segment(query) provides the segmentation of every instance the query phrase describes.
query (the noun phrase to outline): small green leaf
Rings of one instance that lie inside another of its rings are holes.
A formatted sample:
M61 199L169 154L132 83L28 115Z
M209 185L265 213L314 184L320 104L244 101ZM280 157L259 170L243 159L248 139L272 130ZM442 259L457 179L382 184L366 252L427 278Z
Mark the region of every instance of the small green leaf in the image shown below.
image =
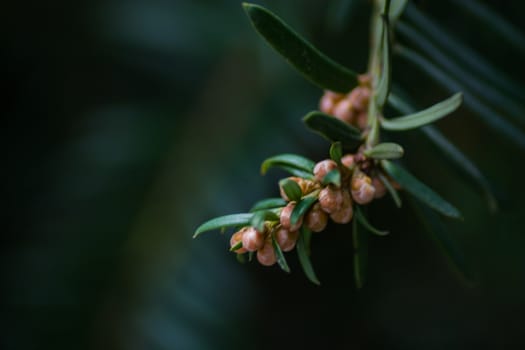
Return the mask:
M321 182L324 185L332 184L338 187L342 186L341 185L341 174L339 170L337 169L333 169L325 175Z
M302 192L300 186L294 181L290 179L286 178L287 179L282 179L279 183L288 198L292 201L298 201L300 200L302 196Z
M258 231L263 232L264 230L264 222L269 220L270 221L278 221L280 217L273 212L268 210L262 210L254 213L253 217L250 224L258 230Z
M350 148L356 148L361 144L362 138L359 130L340 120L332 116L316 111L312 111L303 118L304 123L310 128L331 142L335 142L339 141L343 147Z
M377 105L382 107L385 103L387 99L389 92L390 88L391 72L391 51L389 21L387 16L382 15L382 41L380 46L381 56L381 76L376 89L375 98ZM386 4L388 5L388 0Z
M312 173L285 165L280 165L279 168L289 173L294 176L299 177L310 180L314 179L314 177Z
M317 285L321 285L313 269L309 256L309 249L311 237L311 231L304 226L301 229L296 248L298 256L299 261L305 274L310 281Z
M242 244L242 240L241 240L232 247L230 249L231 252L239 250L243 246Z
M408 2L408 0L392 0L391 3L389 11L389 17L391 21L395 21L400 17L404 10Z
M236 258L239 263L244 264L246 263L246 259L245 254L236 254Z
M286 59L288 63L300 72L308 80L322 88L338 92L346 93L358 85L357 74L337 63L322 53L287 25L284 21L268 10L258 5L246 3L243 6L253 25L256 30L267 42L272 47Z
M375 159L394 159L403 157L404 152L403 147L395 143L381 143L365 151L364 154L368 157Z
M275 236L272 232L272 243L276 256L278 265L279 265L282 270L288 273L290 273L290 269L288 265L285 257L280 247L275 238Z
M381 163L384 170L409 193L430 207L444 215L452 218L461 219L461 214L458 209L446 201L431 189L417 179L411 174L399 165L383 160Z
M359 206L356 206L356 217L359 222L365 228L370 232L377 235L382 236L388 235L390 231L380 230L372 226L369 222L366 217L362 212L362 211Z
M288 203L283 199L279 197L275 198L269 198L261 200L255 203L251 209L250 208L250 212L254 212L256 211L270 209L274 209L283 207Z
M392 119L381 119L381 125L384 129L394 131L414 129L433 122L441 118L442 118L456 110L461 105L462 99L462 93L456 93L455 95L424 110L405 116Z
M261 173L264 175L270 168L275 167L279 167L289 171L291 169L295 169L308 174L311 178L315 163L311 160L300 155L292 154L281 154L269 158L264 161L261 166Z
M470 180L474 182L483 192L489 207L492 212L498 211L498 202L494 195L490 184L481 171L472 160L471 160L459 149L442 134L439 130L432 126L424 126L420 130L441 152L456 168L459 171ZM390 105L402 113L412 113L415 109L396 95L390 93L388 101Z
M365 281L368 256L368 234L364 231L358 229L358 224L357 220L352 220L353 234L354 256L354 276L356 285L358 289L362 288Z
M390 194L395 204L398 208L401 208L402 204L402 202L397 191L386 177L380 173L379 172L378 176L380 180L385 186L387 190Z
M339 164L341 163L341 159L343 155L342 145L341 142L333 142L331 146L329 151L330 157L333 160L337 163Z
M204 223L198 227L193 236L194 239L201 234L208 231L226 228L236 226L244 226L249 225L251 221L254 214L250 213L243 213L241 214L234 214L218 217L210 220Z
M306 196L296 204L290 218L290 223L291 225L295 225L298 221L307 211L317 200L317 193L314 195L310 195Z

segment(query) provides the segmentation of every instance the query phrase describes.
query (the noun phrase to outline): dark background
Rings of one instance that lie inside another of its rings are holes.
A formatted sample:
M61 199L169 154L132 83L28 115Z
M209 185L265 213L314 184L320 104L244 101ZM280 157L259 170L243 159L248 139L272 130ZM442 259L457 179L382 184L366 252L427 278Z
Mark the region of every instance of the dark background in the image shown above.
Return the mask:
M326 156L328 145L301 125L300 118L315 107L322 92L301 78L254 33L238 1L108 0L104 1L13 2L2 11L4 108L3 145L4 232L1 246L2 316L1 349L279 349L290 348L417 349L524 348L525 323L525 245L523 191L523 151L481 122L467 107L436 125L474 160L492 183L500 199L500 213L491 214L470 180L463 178L416 132L408 133L400 142L405 146L409 168L463 211L466 220L447 224L470 266L472 284L463 283L425 232L408 205L398 212L388 199L370 208L375 225L392 230L388 237L371 237L367 285L357 292L353 282L350 227L333 225L313 240L313 262L323 286L311 285L301 272L294 254L290 254L291 275L255 264L239 265L228 249L228 237L213 232L192 241L191 234L200 223L214 216L245 211L258 199L277 195L276 182L284 173L258 174L261 161L275 153L296 152L318 160ZM414 5L516 82L516 96L524 97L523 1L480 1L514 30L515 37L450 0L437 2L416 1ZM362 73L367 64L369 3L364 1L291 1L261 1L332 57ZM406 61L395 58L393 78L422 107L436 102L450 94Z

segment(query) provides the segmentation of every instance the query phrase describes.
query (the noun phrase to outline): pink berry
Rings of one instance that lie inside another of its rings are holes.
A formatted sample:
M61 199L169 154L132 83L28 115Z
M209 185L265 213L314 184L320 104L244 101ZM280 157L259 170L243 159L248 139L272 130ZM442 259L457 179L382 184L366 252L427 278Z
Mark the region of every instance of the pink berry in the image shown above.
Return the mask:
M264 233L262 232L257 231L254 227L248 227L244 233L242 237L243 247L245 249L248 251L255 251L261 248L264 244L265 236L264 238Z
M349 193L346 189L345 191L344 189L343 194L344 199L342 207L337 211L331 214L330 217L334 222L341 224L345 224L351 221L351 220L353 216L353 212L352 201Z
M276 257L275 251L270 240L267 240L262 248L257 251L257 259L259 263L265 266L271 266L275 264L277 260Z
M308 228L309 229L314 232L320 232L324 230L327 224L328 218L327 214L323 211L320 204L316 203L308 212L305 217L305 223Z
M345 167L349 168L353 168L353 167L355 163L354 155L352 154L346 154L341 158L341 162Z
M313 171L315 177L317 181L321 182L328 173L333 170L338 168L337 163L334 161L330 159L326 159L326 160L321 161L316 164Z
M297 231L301 227L303 220L301 216L298 220L293 226L291 223L291 215L295 207L296 203L294 202L290 202L281 210L280 221L282 227L290 231Z
M344 198L341 190L337 189L330 185L321 190L319 194L319 203L323 211L330 214L340 209L343 203Z
M246 228L244 228L239 231L233 234L230 240L230 247L232 248L236 245L242 240L244 233L246 230ZM235 250L235 253L242 254L248 251L243 247L239 248L240 249Z
M356 203L363 205L370 202L374 199L375 193L375 188L371 185L372 180L367 176L361 173L351 179L351 191L352 197Z
M354 118L354 112L352 107L352 103L347 99L343 99L334 106L333 111L333 115L337 118L347 123L352 123Z
M282 251L286 252L290 251L295 247L298 237L298 232L296 231L291 232L286 229L281 227L275 234L275 238L278 244Z

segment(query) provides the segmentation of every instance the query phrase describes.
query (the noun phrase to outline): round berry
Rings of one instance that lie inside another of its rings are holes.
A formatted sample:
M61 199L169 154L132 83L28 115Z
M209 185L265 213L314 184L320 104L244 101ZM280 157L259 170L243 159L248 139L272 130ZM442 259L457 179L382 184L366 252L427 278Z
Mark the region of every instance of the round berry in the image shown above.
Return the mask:
M320 232L324 230L327 224L328 219L328 215L323 211L320 204L316 203L308 212L305 217L305 223L307 228L313 232Z
M254 227L248 227L244 233L243 234L242 238L243 248L247 250L248 251L255 251L261 248L264 244L265 236L264 238L264 233L262 232L257 231Z
M289 202L282 210L280 216L280 222L283 228L284 228L290 231L297 231L301 227L303 220L301 216L293 226L291 223L291 215L297 203L293 202Z
M326 159L326 160L321 161L316 164L313 171L315 177L317 181L322 182L322 181L327 174L331 171L338 168L337 163L334 161L330 159Z
M286 229L281 227L281 228L277 230L275 234L275 238L278 244L282 251L286 252L290 251L295 247L298 237L298 231L295 231L291 232Z
M265 266L271 266L275 264L277 260L276 257L275 251L271 242L271 240L267 240L263 246L262 248L257 251L257 259L259 263Z

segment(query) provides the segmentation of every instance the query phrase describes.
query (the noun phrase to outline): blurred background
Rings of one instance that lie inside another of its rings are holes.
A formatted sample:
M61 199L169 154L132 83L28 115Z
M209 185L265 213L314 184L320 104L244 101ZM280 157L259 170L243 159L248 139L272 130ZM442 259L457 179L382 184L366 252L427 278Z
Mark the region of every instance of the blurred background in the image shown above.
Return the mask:
M409 168L464 212L464 222L446 222L447 231L463 252L469 284L454 271L407 204L400 211L387 199L371 207L371 222L392 232L388 237L371 237L367 284L358 292L353 283L350 227L334 225L313 239L312 261L323 286L311 285L303 275L294 253L289 254L292 275L253 263L241 265L228 250L229 236L211 232L192 241L194 228L211 217L245 211L259 198L277 196L278 170L261 178L258 165L268 156L292 151L318 160L327 156L328 144L302 126L301 117L316 106L322 92L299 76L256 35L237 0L120 0L60 2L11 2L3 11L3 80L6 96L5 123L2 128L5 210L1 262L3 299L1 349L274 349L297 348L410 349L521 348L525 347L525 246L523 190L524 139L493 131L494 114L519 128L524 126L525 40L522 16L524 1L414 1L401 19L423 33L461 68L460 72L398 32L398 42L417 51L458 81L456 85L437 80L402 58L394 58L393 80L418 106L428 106L458 90L471 91L471 104L436 124L487 175L499 198L500 211L492 215L476 187L464 177L417 131L395 139L405 146ZM258 1L271 9L330 56L359 72L366 71L370 2L362 0ZM504 97L495 101L493 88Z

